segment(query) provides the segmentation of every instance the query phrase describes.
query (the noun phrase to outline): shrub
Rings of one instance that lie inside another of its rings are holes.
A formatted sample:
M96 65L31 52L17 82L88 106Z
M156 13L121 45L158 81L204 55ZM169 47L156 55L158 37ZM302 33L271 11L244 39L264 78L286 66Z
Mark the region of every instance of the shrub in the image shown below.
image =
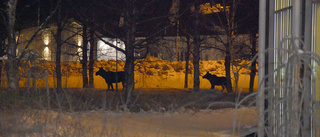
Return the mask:
M146 74L149 75L154 75L153 71L149 69L149 70L146 71Z
M165 63L162 67L162 70L170 70L170 67L166 64Z
M217 63L220 64L224 64L224 60L218 60Z
M160 69L160 67L159 63L156 63L154 67L156 69Z
M183 63L181 62L172 62L171 65L174 69L176 72L181 72L179 71L184 70L185 67Z

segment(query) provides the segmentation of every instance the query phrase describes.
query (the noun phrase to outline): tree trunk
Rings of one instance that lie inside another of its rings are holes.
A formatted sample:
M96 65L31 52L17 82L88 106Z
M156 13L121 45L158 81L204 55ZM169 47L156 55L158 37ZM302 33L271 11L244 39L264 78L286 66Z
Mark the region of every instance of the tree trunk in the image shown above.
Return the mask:
M234 35L235 23L235 14L236 4L235 0L233 0L233 2L231 10L228 14L226 14L228 19L227 24L228 25L227 30L227 43L225 44L226 52L225 50L226 55L225 58L225 62L226 80L226 88L228 93L232 93L233 92L231 80L231 74L230 70L231 59L232 59L231 57L234 52L233 51L234 40L232 40ZM236 84L238 84L237 82ZM237 89L237 86L236 87Z
M132 31L128 31L127 35L129 36L127 40L125 50L126 48L126 60L124 68L126 81L125 92L125 102L127 106L130 101L131 96L134 89L134 47L133 43L135 39L135 37L133 33L129 33Z
M4 60L0 59L0 87L2 87L2 71L3 65L3 61Z
M200 83L199 74L200 73L199 70L200 51L200 42L199 25L199 13L200 7L198 3L198 1L196 1L195 8L196 6L195 13L195 17L194 34L194 55L193 59L194 71L194 88L193 86L194 91L199 91L200 87L199 88Z
M249 92L252 93L253 91L254 83L254 79L257 71L256 64L256 59L254 59L252 63L250 68L251 70L250 75L250 79ZM251 46L251 53L252 57L256 55L257 51L256 50L256 43L257 37L256 39L256 34L251 34L250 36L252 48Z
M226 50L225 63L226 79L226 88L228 93L232 93L233 91L231 81L230 66L231 60L231 56L229 46L226 46Z
M82 70L83 84L83 88L87 87L88 83L88 77L87 72L88 68L87 63L87 51L88 51L87 47L88 43L87 36L87 26L84 22L83 25L83 33L82 37L83 41L82 54L83 55L82 58L81 62L82 64Z
M131 96L134 89L134 62L135 58L134 56L134 52L135 44L134 46L135 41L136 25L135 19L136 10L134 6L135 6L133 1L126 1L126 5L127 9L126 9L124 21L126 29L125 49L126 61L124 69L126 76L125 97L125 101L126 105L128 105L130 101Z
M2 87L2 78L3 64L4 66L3 62L4 64L3 60L3 57L5 54L4 50L6 45L5 44L5 40L1 39L0 40L0 45L1 43L0 48L0 87Z
M17 47L15 37L15 32L14 27L15 23L16 11L17 0L8 0L10 1L6 2L6 13L8 18L7 19L6 24L8 35L7 56L8 58L5 66L6 66L7 73L8 85L9 90L13 91L17 91L19 87L19 76L18 78L19 70L18 61L16 57L16 51Z
M126 75L126 79L125 94L125 101L127 105L130 101L131 95L134 89L134 57L131 51L133 51L133 47L132 49L131 47L132 50L130 51L131 50L126 50L127 52L126 57L126 61L124 70Z
M56 50L56 70L57 86L57 91L61 91L62 89L61 72L61 52L62 40L61 35L62 31L61 18L61 6L60 4L58 11L57 28L57 36L56 40L57 45Z
M255 59L252 63L250 69L251 67L250 78L250 82L249 91L251 94L254 90L253 89L254 85L254 81L257 70L256 67L256 61Z
M2 87L2 77L3 63L3 57L5 54L4 50L6 45L5 44L5 40L1 39L0 40L0 87Z
M185 81L184 88L188 88L188 79L189 65L189 56L191 44L190 43L190 36L187 35L186 37L187 39L187 52L185 58L186 63L185 70L186 70L185 75Z
M90 29L90 44L89 59L89 85L87 85L91 88L95 87L94 86L94 71L93 73L94 69L94 55L95 45L96 47L95 43L94 34L94 30L92 29Z

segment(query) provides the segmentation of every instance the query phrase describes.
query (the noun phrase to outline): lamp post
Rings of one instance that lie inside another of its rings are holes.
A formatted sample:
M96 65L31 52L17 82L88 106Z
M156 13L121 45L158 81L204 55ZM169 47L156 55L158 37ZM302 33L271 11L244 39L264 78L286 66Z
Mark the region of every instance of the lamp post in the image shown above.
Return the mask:
M179 19L177 22L177 32L176 45L176 61L179 61L179 43L180 39L179 32Z

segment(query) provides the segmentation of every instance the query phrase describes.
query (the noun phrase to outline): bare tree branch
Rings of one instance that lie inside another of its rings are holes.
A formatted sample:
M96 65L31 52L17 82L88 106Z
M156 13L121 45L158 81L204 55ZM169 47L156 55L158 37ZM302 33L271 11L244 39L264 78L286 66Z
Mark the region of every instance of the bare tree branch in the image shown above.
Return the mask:
M38 33L39 32L43 29L43 28L49 21L51 19L58 9L59 6L61 2L61 0L59 0L58 3L53 12L50 13L50 14L45 20L37 29L33 35L32 35L24 49L21 54L18 60L19 63L23 57L24 57L26 53L26 49L28 49L28 47L29 47L31 43L34 39Z
M121 52L125 54L125 50L124 50L109 42L105 40L99 35L95 33L95 36L97 36L97 38L103 42L111 47L112 47Z

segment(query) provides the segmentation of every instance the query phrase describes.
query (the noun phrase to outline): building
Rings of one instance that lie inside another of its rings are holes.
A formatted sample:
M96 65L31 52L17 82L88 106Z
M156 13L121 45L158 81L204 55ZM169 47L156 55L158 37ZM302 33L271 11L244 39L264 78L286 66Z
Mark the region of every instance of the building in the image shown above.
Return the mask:
M76 21L71 19L64 22L64 27L62 33L62 42L61 61L80 61L82 58L82 47L83 43L82 32L82 25ZM55 24L49 24L46 28L42 30L36 35L34 39L30 44L28 48L36 53L42 57L41 59L48 61L55 61L56 45L55 37L57 28ZM94 40L97 48L94 53L94 59L99 60L105 60L116 59L116 50L95 37L94 36ZM16 39L18 44L17 49L17 53L19 56L25 48L28 42L36 31L38 27L33 27L25 29L18 32ZM118 39L108 38L102 38L105 40L124 49L124 43ZM118 52L117 58L120 60L125 60L124 53ZM88 42L88 56L89 54L90 42Z
M165 36L157 38L156 42L150 44L150 49L148 55L171 61L184 61L187 53L187 38L182 36L178 40L176 36ZM67 22L62 32L62 42L63 40L61 59L63 61L79 61L82 57L82 46L83 42L82 37L82 26L77 22L72 20ZM43 60L51 61L55 61L56 42L54 37L56 32L57 27L53 24L51 24L37 34L35 38L31 43L28 49L32 50L36 53L41 56ZM218 42L214 39L204 35L200 37L205 40L201 42L203 52L202 50L200 60L223 60L225 55L222 51L224 48L222 44ZM124 61L125 57L124 53L118 51L114 48L105 43L101 40L95 37L96 49L93 57L97 60L109 60L111 59L116 60L116 59ZM37 29L37 27L30 28L24 29L17 33L17 42L18 40L17 54L21 54L21 52L25 47L29 40ZM237 49L242 46L236 46L237 51L242 49L242 51L235 54L236 59L250 54L250 49L251 45L249 36L245 34L237 36L236 40L239 45L244 45L245 48ZM125 48L124 42L117 38L111 38L103 37L103 40L107 41L123 49ZM137 37L137 40L145 38L143 37ZM227 38L224 36L219 36L223 39ZM88 43L88 50L90 47L90 43ZM139 52L135 55L139 56ZM89 56L89 50L88 53Z
M66 21L63 29L61 38L63 43L61 47L62 48L61 55L61 60L64 61L78 61L81 53L82 37L82 28L80 24L75 21L71 20L67 20L69 21ZM41 58L48 61L55 61L56 46L57 46L55 39L56 32L58 27L54 24L49 24L36 35L34 39L30 44L28 48L28 49L32 50L37 54L43 57ZM17 54L20 55L25 48L28 42L34 34L36 31L38 27L32 27L30 28L24 29L18 32L17 33L16 37L17 43Z
M186 37L184 36L180 36L178 40L176 36L167 36L160 39L160 40L155 43L151 45L151 47L149 55L163 59L171 61L185 61L186 54L191 54L190 55L190 58L192 58L192 51L189 53L187 51L188 41ZM204 40L201 43L201 47L200 60L224 60L225 56L224 52L225 48L222 44L223 43L219 42L210 36L208 35L202 35L200 38ZM234 41L237 44L234 49L235 53L233 57L237 59L246 59L250 60L252 56L251 53L251 48L252 46L250 42L250 38L248 34L241 34L236 37ZM221 39L226 40L226 36L220 35ZM189 42L192 42L192 39L190 39Z
M259 127L258 133L260 137L265 135L283 137L301 136L310 137L320 136L320 125L319 110L320 88L319 84L320 80L319 65L320 41L320 22L319 18L320 12L320 5L319 1L311 0L299 1L301 0L260 0L259 39L259 97L258 105L259 109Z

